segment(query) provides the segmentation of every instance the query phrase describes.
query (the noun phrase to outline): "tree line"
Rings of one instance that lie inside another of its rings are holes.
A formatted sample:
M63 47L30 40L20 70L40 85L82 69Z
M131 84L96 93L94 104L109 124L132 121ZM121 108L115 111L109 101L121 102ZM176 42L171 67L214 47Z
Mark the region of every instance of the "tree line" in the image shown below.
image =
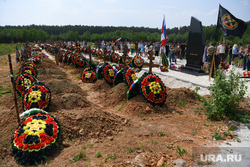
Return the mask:
M8 43L27 42L25 41L34 42L40 41L44 42L48 40L53 41L61 40L64 41L78 41L103 41L101 40L110 41L120 38L123 40L132 41L151 41L153 42L160 41L160 34L161 30L157 28L139 27L129 27L99 26L87 26L79 25L71 26L73 25L59 26L35 25L31 25L27 26L0 26L0 43ZM183 27L168 29L167 30L168 41L171 43L187 43L189 30L189 26L183 26ZM213 42L214 43L222 42L223 38L222 31L216 29L216 25L209 26L203 26L203 30L205 39L207 43ZM246 31L241 39L237 37L225 37L227 43L235 43L250 44L250 21L247 22L248 26Z

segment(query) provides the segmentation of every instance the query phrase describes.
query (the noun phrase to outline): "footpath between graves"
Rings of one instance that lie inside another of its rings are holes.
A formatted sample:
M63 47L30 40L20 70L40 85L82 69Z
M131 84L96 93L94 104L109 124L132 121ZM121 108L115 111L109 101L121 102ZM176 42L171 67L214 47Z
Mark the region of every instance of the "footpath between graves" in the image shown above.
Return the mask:
M220 141L216 141L211 137L216 133L222 133L227 132L227 125L223 122L213 122L207 119L201 108L201 104L196 99L192 90L185 88L167 88L168 97L166 103L161 107L155 107L145 101L142 96L137 96L128 101L126 99L127 87L123 82L114 87L109 86L104 80L98 80L94 83L82 83L80 76L83 69L80 68L76 69L66 64L64 69L56 66L55 62L45 57L41 63L37 65L38 71L38 80L45 83L50 89L52 93L51 105L48 112L56 117L60 122L62 127L62 139L58 149L47 161L42 163L41 166L45 164L48 166L71 166L75 165L82 166L125 166L142 165L155 166L159 163L165 163L169 166L174 166L174 160L180 159L185 160L188 165L192 164L192 147L214 146L218 146ZM15 118L13 103L13 95L11 91L9 72L6 55L0 57L1 68L0 77L1 77L0 84L5 90L1 92L0 115L0 162L1 166L17 166L14 160L9 146L11 137L18 124ZM82 152L82 158L74 163L71 160ZM13 67L15 71L20 68L14 61L14 54L12 54ZM22 111L22 105L20 99L18 99L19 111ZM227 136L228 141L232 140L230 136Z

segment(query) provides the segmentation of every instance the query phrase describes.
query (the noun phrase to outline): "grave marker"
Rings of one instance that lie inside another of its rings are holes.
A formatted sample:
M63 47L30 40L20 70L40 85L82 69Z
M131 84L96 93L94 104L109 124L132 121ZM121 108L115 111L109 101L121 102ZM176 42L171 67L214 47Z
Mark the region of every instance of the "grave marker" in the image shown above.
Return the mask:
M149 63L144 63L144 64L149 66L149 73L152 73L152 67L159 67L159 65L158 64L154 64L153 61L155 58L153 56L153 52L150 52L150 56L148 57L149 61Z
M122 62L124 65L124 66L128 65L126 64L126 60L130 60L130 57L125 55L128 55L126 54L126 50L124 46L123 52L123 56L121 58Z
M189 34L188 38L187 49L186 59L187 57L187 63L184 69L186 69L195 71L200 72L201 70L202 60L204 52L205 43L204 36L203 32L202 25L201 21L200 21L194 17L191 17L191 21Z

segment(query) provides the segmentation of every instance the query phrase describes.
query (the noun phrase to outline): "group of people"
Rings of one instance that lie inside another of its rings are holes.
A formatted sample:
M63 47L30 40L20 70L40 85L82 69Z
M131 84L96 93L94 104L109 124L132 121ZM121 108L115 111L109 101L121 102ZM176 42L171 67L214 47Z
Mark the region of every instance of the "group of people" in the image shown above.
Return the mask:
M114 50L122 53L124 48L129 55L129 52L132 56L134 54L138 54L141 56L145 57L149 56L150 52L154 52L154 56L159 56L162 54L166 54L169 59L170 62L175 62L176 64L176 59L178 58L182 59L185 57L186 53L186 43L168 44L165 46L161 45L160 42L147 42L139 41L141 42L135 41L137 42L127 41L100 41L96 41L94 47L99 49L106 50L110 53Z
M226 62L230 64L228 65L232 65L232 64L240 68L243 68L243 70L247 70L250 71L250 45L243 46L242 44L236 45L238 44L230 45L226 44L228 43L221 43L216 47L213 43L209 43L211 44L207 47L205 47L205 58L204 62L210 62L210 65L214 55L215 65L217 69L221 61L222 62ZM237 65L236 63L237 61Z

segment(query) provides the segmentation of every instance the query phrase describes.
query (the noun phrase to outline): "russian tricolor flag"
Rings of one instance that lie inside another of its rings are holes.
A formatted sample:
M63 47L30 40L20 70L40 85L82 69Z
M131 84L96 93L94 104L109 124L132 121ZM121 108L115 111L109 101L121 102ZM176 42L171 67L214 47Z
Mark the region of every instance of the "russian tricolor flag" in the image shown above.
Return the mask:
M165 20L165 14L164 16L161 30L161 43L164 47L166 45L167 41L166 27Z
M115 41L116 42L120 42L121 38L120 38Z

